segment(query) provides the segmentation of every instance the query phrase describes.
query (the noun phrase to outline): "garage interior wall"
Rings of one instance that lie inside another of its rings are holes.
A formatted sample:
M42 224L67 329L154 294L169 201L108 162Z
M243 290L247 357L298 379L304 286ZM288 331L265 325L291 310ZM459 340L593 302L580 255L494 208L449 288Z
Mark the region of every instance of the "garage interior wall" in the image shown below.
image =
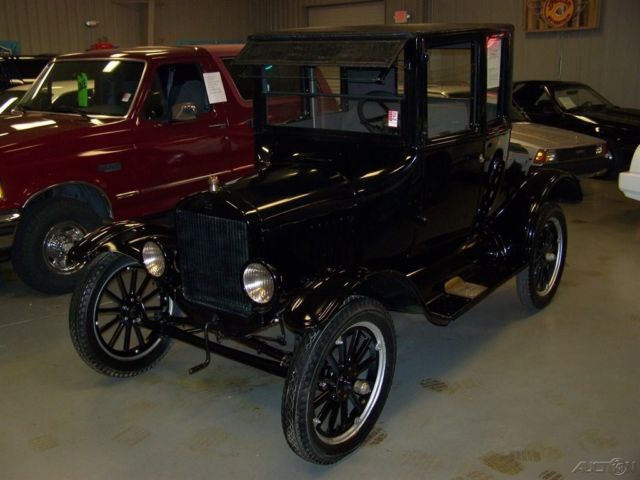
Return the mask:
M429 0L427 18L433 22L490 22L511 23L515 25L514 80L535 79L549 79L579 81L590 85L615 104L628 107L640 108L640 31L637 26L637 21L640 17L640 0L602 0L600 28L591 30L544 33L523 33L524 1L520 0Z
M114 44L121 46L140 45L143 41L141 26L144 7L140 4L126 1L99 0L0 0L0 39L19 41L21 54L58 53L75 52L85 50L99 38L107 36ZM86 20L98 20L99 24L91 29L85 25Z
M386 23L393 23L393 11L406 10L412 14L411 22L492 22L511 23L516 26L516 38L514 76L515 80L537 78L581 81L594 87L616 104L640 108L640 89L637 82L640 77L640 29L636 28L634 20L640 18L640 0L602 0L600 27L594 30L550 33L523 33L524 0L380 0L384 5ZM59 53L84 50L100 37L108 37L114 44L125 47L146 43L147 6L143 0L1 0L0 5L0 39L19 40L23 54L52 52ZM373 2L371 0L156 0L155 43L171 44L181 40L241 41L251 32L308 26L310 8ZM85 20L99 20L97 28L86 28Z

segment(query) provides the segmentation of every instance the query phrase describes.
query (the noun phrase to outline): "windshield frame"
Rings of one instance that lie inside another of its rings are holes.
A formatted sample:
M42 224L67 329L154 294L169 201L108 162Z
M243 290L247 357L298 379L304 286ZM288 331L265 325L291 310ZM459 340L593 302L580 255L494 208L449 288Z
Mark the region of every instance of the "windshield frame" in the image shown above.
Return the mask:
M131 115L134 104L138 101L142 86L149 66L148 62L142 59L128 58L96 57L90 58L80 58L56 59L48 64L23 96L20 101L14 104L13 108L23 109L30 112L37 112L60 115L75 115L86 116L92 118L127 118ZM109 62L115 60L125 62L135 62L142 63L143 67L138 84L132 98L127 111L124 115L115 115L85 112L82 109L77 112L67 112L51 110L36 110L24 104L27 98L31 98L35 92L39 90L56 64L62 63L81 62L91 61L92 62Z

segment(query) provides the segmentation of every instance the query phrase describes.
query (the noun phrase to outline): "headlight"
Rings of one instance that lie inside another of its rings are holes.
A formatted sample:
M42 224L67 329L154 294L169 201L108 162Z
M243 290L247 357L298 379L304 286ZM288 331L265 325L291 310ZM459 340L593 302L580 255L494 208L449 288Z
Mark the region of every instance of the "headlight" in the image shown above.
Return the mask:
M539 150L536 155L533 161L534 164L543 164L555 161L557 155L555 150Z
M265 304L272 300L275 290L275 280L271 271L264 265L260 263L250 263L244 270L242 278L243 282L243 287L246 293L253 302L260 304Z
M142 252L142 259L145 267L149 274L155 277L159 277L162 276L165 270L165 260L163 252L160 246L154 242L150 241L144 244Z

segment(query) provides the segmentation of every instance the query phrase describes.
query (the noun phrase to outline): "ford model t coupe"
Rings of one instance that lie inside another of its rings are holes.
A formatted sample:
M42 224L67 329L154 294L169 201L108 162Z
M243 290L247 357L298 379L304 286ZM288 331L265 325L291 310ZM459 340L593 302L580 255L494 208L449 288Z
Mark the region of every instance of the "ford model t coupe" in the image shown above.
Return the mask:
M568 173L546 169L525 177L517 163L507 163L510 127L512 27L505 25L414 25L295 30L252 36L235 63L255 88L256 174L222 185L211 177L210 191L186 197L175 209L175 228L123 221L94 232L70 252L76 261L91 262L71 299L69 331L82 360L103 374L119 377L134 376L154 366L167 351L173 338L204 349L206 361L192 369L192 373L207 365L212 352L285 377L281 421L288 444L299 456L314 463L333 463L358 447L374 426L390 390L396 357L396 340L390 312L420 308L429 322L446 325L515 275L520 299L531 308L544 308L554 296L562 274L567 245L566 223L557 201L582 199L578 182ZM472 86L470 96L460 99L428 97L428 83L466 82ZM263 330L281 328L271 339Z

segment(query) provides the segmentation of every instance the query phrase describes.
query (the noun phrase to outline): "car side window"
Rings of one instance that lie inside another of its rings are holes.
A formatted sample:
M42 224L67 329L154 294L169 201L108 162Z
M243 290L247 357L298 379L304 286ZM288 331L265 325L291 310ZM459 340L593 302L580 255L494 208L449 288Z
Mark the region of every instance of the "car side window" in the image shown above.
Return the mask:
M471 130L471 100L470 96L472 81L472 67L473 49L471 44L465 43L427 49L427 79L426 106L427 122L426 131L429 138L436 138Z
M178 122L194 120L200 116L211 110L201 70L198 64L193 63L166 64L158 67L154 81L154 86L148 97L143 111L146 118L153 120L168 120Z
M559 111L557 106L552 98L543 86L539 85L525 85L514 91L513 97L518 106L530 113L555 113Z

